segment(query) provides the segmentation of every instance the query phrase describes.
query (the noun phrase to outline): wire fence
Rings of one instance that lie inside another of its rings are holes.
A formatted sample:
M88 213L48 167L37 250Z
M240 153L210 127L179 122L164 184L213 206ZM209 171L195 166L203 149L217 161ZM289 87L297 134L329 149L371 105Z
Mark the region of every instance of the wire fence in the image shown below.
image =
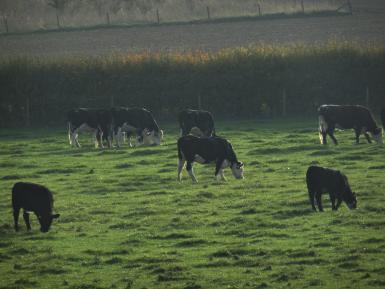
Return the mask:
M321 13L352 13L352 8L350 0L248 0L241 1L229 0L152 0L148 1L132 0L120 0L108 1L104 0L84 1L57 0L51 1L33 0L35 1L15 0L0 8L0 16L1 20L0 33L12 33L44 30L113 25L140 25L179 22L208 21L236 17L266 17L276 15L295 15ZM63 3L59 4L54 5L51 3Z

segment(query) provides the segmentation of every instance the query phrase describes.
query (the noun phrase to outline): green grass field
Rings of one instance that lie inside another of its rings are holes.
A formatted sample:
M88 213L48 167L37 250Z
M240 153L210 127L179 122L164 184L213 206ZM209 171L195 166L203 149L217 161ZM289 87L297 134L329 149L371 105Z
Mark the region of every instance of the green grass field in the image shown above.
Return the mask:
M149 147L113 149L94 149L89 135L80 135L81 149L70 149L65 128L0 130L0 288L195 288L383 288L385 284L385 225L384 146L369 144L362 138L361 144L354 145L354 131L336 132L340 145L320 146L316 119L310 120L266 120L217 122L217 132L231 141L240 160L245 163L245 180L235 180L226 169L227 183L214 180L214 167L195 164L195 173L200 183L193 185L185 170L182 183L177 182L176 124L161 125L165 132L165 143L159 147ZM21 231L14 233L11 205L11 188L16 181L30 181L46 185L54 192L56 212L62 214L47 234L40 233L37 219L32 215L32 231L28 233L20 215ZM328 196L323 197L325 213L313 213L309 204L305 181L305 172L311 163L342 170L348 176L352 189L357 193L358 209L350 211L344 203L337 212L332 212Z

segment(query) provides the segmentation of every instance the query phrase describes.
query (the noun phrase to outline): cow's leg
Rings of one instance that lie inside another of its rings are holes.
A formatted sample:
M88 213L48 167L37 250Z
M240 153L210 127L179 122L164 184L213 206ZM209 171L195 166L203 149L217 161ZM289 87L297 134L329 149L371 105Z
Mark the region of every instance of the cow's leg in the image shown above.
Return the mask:
M341 205L342 199L338 198L337 199L337 203L335 207L335 210L338 210L339 206Z
M356 128L353 130L355 130L355 134L356 144L359 144L359 139L361 132L361 130Z
M29 216L28 211L27 213L24 209L23 212L23 216L27 229L27 230L31 230L31 224L30 226Z
M185 162L185 160L183 159L178 159L178 181L181 181L182 177L182 172Z
M327 133L333 141L335 145L338 145L338 142L334 136L334 127L333 129L329 129L327 132Z
M334 193L329 193L330 200L332 205L332 210L336 210L335 203L335 198L336 200L335 195Z
M197 183L197 180L194 174L193 169L192 163L191 161L187 161L186 169L189 174L191 178L194 183Z
M68 123L68 133L69 143L71 147L73 143L72 139L72 136L71 125L69 121Z
M223 159L219 159L216 161L215 176L218 180L221 175L222 165L224 160Z
M366 132L364 132L364 134L366 138L368 143L372 143L371 139L368 133Z
M321 199L322 193L316 192L315 196L317 203L317 204L319 211L323 212L321 211L323 211L322 203Z
M327 139L326 137L327 133L323 131L320 130L319 133L320 143L324 145L328 144L327 143Z
M224 175L224 171L222 168L219 173L221 178L221 180L226 181L226 179Z
M20 208L15 206L13 206L13 210L14 224L15 231L18 231L19 230L18 225L18 220Z
M313 191L309 189L308 190L309 197L310 203L311 205L313 210L316 211L315 202L315 193L313 193Z

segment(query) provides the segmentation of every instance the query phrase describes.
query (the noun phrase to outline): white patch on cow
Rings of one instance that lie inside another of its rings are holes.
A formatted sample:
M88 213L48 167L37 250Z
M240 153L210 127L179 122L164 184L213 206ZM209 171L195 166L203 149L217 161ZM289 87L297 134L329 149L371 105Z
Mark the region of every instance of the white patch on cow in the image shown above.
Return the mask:
M201 164L204 164L206 162L204 158L198 155L195 155L194 160L195 161Z
M182 177L182 172L185 162L185 160L183 159L179 159L178 162L178 181L181 181Z
M193 168L192 166L190 171L188 171L188 172L190 176L191 177L193 182L196 183L197 183L197 180L194 174Z
M197 137L201 137L205 135L203 133L199 128L195 126L193 127L192 127L189 133L190 134Z
M377 134L373 134L371 133L373 139L379 144L383 144L382 131L382 130Z
M244 171L243 166L240 167L236 164L238 163L234 163L231 167L232 172L235 178L237 179L241 179L245 178L243 177L243 173Z

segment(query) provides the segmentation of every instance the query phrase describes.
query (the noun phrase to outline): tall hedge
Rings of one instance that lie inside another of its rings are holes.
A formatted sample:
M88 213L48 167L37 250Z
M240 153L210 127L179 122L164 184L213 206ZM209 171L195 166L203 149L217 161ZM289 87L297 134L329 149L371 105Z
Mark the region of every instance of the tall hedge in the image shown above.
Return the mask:
M265 45L233 49L212 53L205 52L122 55L118 54L100 57L55 59L29 58L4 59L0 61L0 116L1 126L23 125L29 122L33 124L56 124L65 122L67 110L76 107L140 106L150 109L156 117L175 120L178 110L185 108L200 108L212 111L215 116L224 118L266 116L314 114L317 106L324 103L349 104L366 104L369 100L369 105L376 113L385 103L385 47L359 46L349 43L330 43L322 46L310 45L299 45L276 47Z

